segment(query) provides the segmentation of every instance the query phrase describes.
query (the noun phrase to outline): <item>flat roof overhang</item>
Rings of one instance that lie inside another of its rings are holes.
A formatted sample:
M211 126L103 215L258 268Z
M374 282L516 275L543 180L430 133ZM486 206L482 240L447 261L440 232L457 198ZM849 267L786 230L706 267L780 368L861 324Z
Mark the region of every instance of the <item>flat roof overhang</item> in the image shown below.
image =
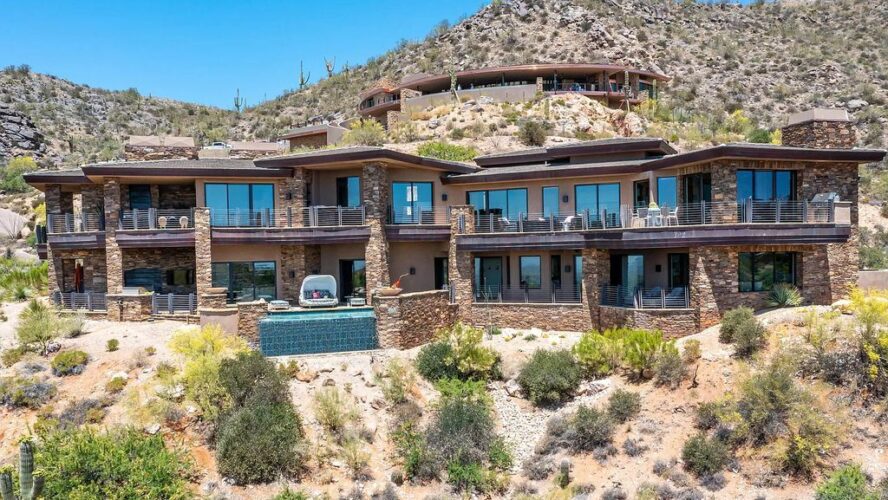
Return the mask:
M122 248L163 248L186 247L193 247L195 242L195 235L193 229L176 229L174 230L117 230L115 233L118 246Z
M401 225L393 224L391 225L386 225L386 236L389 241L448 241L450 238L450 225Z
M67 233L51 234L47 235L48 247L52 249L64 250L106 248L105 231L98 231L86 233Z
M363 243L369 240L370 231L368 226L348 226L350 227L320 228L233 228L214 227L211 231L211 239L214 244L259 244L266 243L289 244L326 244Z
M106 167L102 166L82 167L84 174L91 179L101 179L106 176L115 177L162 177L203 178L208 177L219 178L285 178L291 176L291 171L273 168L230 169L216 169L205 167L183 167L177 168L143 167L133 165L131 166L120 166Z
M446 172L467 173L478 171L479 167L462 163L435 159L379 147L355 147L351 148L342 148L275 157L265 158L255 160L255 164L260 167L277 169L303 167L317 167L334 166L340 168L351 163L377 161L391 163L401 166L423 167Z
M661 249L702 246L765 245L802 245L846 242L850 236L851 226L831 224L738 224L690 228L656 228L621 230L574 231L551 233L504 233L457 235L457 249L464 251L506 251L518 249L539 250L580 250L584 248L621 249Z
M557 158L576 156L593 156L612 155L636 152L641 153L654 153L658 155L676 154L676 150L664 140L660 138L640 138L636 139L591 141L545 148L538 148L502 154L485 155L475 158L475 162L482 167L509 166L521 163L540 162Z

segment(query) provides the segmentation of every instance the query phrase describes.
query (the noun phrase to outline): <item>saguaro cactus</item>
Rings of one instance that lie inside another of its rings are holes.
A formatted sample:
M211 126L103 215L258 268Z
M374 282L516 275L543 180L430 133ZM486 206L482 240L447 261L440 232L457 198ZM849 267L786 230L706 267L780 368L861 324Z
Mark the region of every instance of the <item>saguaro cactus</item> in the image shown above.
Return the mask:
M0 471L0 495L2 495L2 500L34 500L39 496L42 490L43 482L42 477L38 474L34 474L34 466L33 445L30 440L25 440L20 443L19 470L20 493L17 497L13 491L12 470L10 466Z

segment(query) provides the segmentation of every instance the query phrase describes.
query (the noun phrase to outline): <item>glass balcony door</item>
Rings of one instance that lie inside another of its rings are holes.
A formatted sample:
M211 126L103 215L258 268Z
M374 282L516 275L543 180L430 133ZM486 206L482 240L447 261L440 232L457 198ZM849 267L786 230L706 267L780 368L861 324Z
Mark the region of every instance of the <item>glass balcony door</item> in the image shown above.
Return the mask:
M433 187L431 182L392 182L392 215L394 224L416 224L433 222Z

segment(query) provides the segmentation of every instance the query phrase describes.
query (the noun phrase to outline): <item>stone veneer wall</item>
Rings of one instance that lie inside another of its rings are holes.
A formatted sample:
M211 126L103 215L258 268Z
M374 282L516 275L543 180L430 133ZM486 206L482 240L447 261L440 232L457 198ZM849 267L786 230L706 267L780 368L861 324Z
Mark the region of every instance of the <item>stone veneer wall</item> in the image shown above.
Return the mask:
M238 319L237 323L238 327L238 335L244 338L252 344L258 344L259 338L259 321L268 315L267 303L263 300L252 302L237 303Z
M125 145L125 157L127 161L141 161L154 160L177 159L185 159L194 160L198 159L199 147L147 146L141 146Z
M118 294L122 292L123 284L122 253L117 243L116 234L119 221L120 205L120 186L119 179L115 177L105 177L104 182L104 199L106 248L105 248L107 268L107 289L109 294Z
M786 126L782 128L782 144L788 146L818 148L834 148L849 149L855 147L857 143L856 131L852 121L822 121L814 120Z
M387 167L380 163L368 163L363 166L361 185L366 217L366 223L369 228L370 235L365 249L366 283L369 298L374 290L390 285L391 279L389 264L389 247L385 231L385 225L389 196L389 189Z
M149 319L151 315L152 294L136 295L130 295L108 294L106 298L107 302L107 318L111 321L143 321Z
M49 280L51 291L59 290L66 292L74 291L74 275L75 259L82 259L84 291L103 292L107 291L107 273L105 253L104 249L82 249L80 250L49 250L47 259L50 263L49 268Z
M471 322L472 316L473 297L472 284L474 271L472 253L457 250L457 243L459 236L459 220L464 221L464 234L474 233L475 223L474 209L467 205L451 206L449 250L448 251L448 267L450 284L453 288L454 298L460 320L467 323Z
M588 305L584 303L578 304L545 304L523 303L475 303L472 308L472 316L465 322L478 326L496 325L500 327L525 329L536 328L552 331L584 331L595 328Z
M456 305L449 304L449 295L448 291L429 291L403 294L398 296L390 297L375 296L374 309L377 320L377 333L381 348L392 348L407 349L424 344L434 339L438 330L452 325L456 320Z
M195 287L199 300L199 307L209 306L203 302L212 287L212 252L210 218L210 212L209 208L195 208L194 213L194 225L195 243L194 247L195 257Z
M165 271L176 269L182 269L195 270L195 252L190 248L140 249L122 249L123 265L123 271L142 268L151 268L160 269L164 275L161 279L166 280ZM160 292L164 293L187 294L195 292L195 285L174 286L165 284Z
M655 330L661 330L666 338L678 338L699 332L696 310L691 309L641 310L602 306L598 306L599 318L599 330L618 327L624 327Z
M62 213L63 210L61 198L62 198L61 185L57 184L46 184L44 192L44 197L46 208L46 213L51 214Z
M194 184L166 184L162 185L151 185L157 187L157 203L155 207L161 209L192 209L196 204L196 189Z

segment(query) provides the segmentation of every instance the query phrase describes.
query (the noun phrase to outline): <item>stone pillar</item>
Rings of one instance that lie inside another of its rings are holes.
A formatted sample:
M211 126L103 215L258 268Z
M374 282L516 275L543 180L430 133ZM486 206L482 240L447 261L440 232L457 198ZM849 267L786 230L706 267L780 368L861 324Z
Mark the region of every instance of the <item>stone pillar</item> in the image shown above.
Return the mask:
M536 89L535 90L537 94L541 94L543 91L543 78L542 76L538 76L535 81L535 85Z
M714 290L714 285L711 280L717 274L712 271L712 266L728 265L724 258L719 258L718 250L711 247L690 247L689 256L689 287L691 308L696 312L698 327L703 330L720 322L720 313ZM725 286L729 284L721 284Z
M81 212L89 214L101 214L104 210L104 203L103 186L95 184L93 185L86 185L81 188Z
M53 251L52 246L47 244L47 259L46 259L48 267L48 286L50 294L56 291L64 291L63 280L63 264L61 254L57 251Z
M301 227L303 224L303 209L310 204L306 200L306 175L309 173L302 167L293 168L293 175L283 180L279 188L279 208L285 212L288 210L292 213L292 227Z
M294 306L298 303L301 284L308 274L306 262L306 247L302 245L281 245L281 271L279 279L282 281L282 299L290 301Z
M793 114L788 118L788 123L782 130L782 144L788 146L814 148L828 148L849 149L856 146L857 140L855 128L846 111L842 109L813 109L808 111Z
M121 294L124 285L123 272L122 252L116 241L116 232L119 226L120 204L120 186L119 179L115 177L106 177L104 181L104 203L106 247L107 289L109 294Z
M583 296L584 300L588 305L592 324L594 328L601 329L600 311L601 297L601 287L608 283L610 272L610 260L609 251L595 248L584 248L582 251L582 276Z
M44 195L47 214L55 214L62 213L62 200L61 185L57 184L46 184Z
M210 218L210 209L205 207L194 208L195 261L195 285L200 307L211 307L206 302L205 296L210 293L212 286L212 248Z
M387 168L383 163L369 163L364 165L361 179L362 197L365 209L366 223L369 228L370 234L365 251L366 283L369 298L376 289L387 286L391 283L389 264L389 249L385 231L386 215L389 203L389 190Z
M448 258L449 282L453 288L454 300L458 306L458 314L461 321L470 323L472 316L473 293L472 288L474 273L473 259L471 252L458 250L457 245L460 234L472 234L475 230L475 212L474 207L467 205L451 206L450 223L450 234ZM462 232L459 231L462 225Z

